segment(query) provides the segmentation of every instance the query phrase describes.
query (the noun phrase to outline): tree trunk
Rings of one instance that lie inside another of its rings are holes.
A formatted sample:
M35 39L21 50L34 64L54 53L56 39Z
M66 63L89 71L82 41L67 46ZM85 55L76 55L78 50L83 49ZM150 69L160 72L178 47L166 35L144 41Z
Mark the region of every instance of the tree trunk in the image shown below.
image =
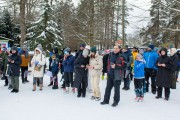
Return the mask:
M20 0L20 23L21 37L20 46L22 46L26 40L26 28L25 15L25 8L26 0Z

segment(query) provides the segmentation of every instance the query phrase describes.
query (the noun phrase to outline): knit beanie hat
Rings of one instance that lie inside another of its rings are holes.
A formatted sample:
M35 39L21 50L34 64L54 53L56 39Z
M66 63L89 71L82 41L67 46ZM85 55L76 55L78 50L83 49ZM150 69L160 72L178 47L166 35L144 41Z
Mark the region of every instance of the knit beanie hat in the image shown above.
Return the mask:
M149 45L148 47L152 49L150 50L153 50L155 46L154 45Z
M90 51L96 53L97 51L95 46L93 47L91 47Z

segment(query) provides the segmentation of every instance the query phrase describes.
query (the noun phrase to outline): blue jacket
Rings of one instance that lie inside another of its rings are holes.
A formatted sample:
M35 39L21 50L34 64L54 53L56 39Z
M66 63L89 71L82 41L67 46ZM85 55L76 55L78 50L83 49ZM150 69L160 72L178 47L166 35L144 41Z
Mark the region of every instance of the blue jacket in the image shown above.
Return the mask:
M139 61L135 60L134 63L134 78L139 79L145 78L145 74L144 69L145 65L145 61Z
M52 63L51 70L51 71L53 75L57 75L59 71L59 62L58 58L54 60L52 60L52 61L51 65Z
M73 55L69 55L71 56L68 56L66 60L64 60L62 64L63 64L64 68L64 72L73 72L74 70L74 65L75 57Z
M149 51L144 53L143 57L146 62L145 64L145 68L157 69L156 68L156 61L159 56L158 55L155 51Z

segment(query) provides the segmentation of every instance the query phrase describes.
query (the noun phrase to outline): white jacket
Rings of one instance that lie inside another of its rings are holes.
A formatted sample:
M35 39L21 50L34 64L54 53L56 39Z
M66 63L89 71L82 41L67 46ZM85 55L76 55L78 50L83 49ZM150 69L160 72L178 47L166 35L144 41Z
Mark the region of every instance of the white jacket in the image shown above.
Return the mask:
M32 69L32 73L30 74L34 77L43 77L44 73L44 66L46 62L46 58L45 57L42 53L42 51L38 48L36 48L35 51L35 53L31 61ZM40 62L37 64L42 66L40 70L41 71L38 71L34 69L35 67L35 61L36 61ZM40 51L40 54L36 54L36 50Z
M102 72L103 63L102 58L98 53L96 53L95 58L90 58L89 65L94 67L94 69L89 69L89 75L92 76L96 76L96 75L100 76Z

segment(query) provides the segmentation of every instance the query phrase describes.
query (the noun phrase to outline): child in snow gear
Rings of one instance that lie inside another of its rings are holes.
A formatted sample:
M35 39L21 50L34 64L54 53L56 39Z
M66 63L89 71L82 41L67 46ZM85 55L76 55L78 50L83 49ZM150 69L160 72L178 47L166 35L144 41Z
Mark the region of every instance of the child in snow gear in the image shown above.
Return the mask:
M45 60L46 60L44 55L43 55L41 50L38 48L36 48L35 51L35 53L31 61L31 63L33 70L32 68L33 83L33 91L37 90L36 89L37 80L38 78L40 85L39 83L40 87L40 90L42 90L43 84L43 80L44 70Z
M144 95L143 87L143 83L145 76L144 70L145 62L143 59L141 54L139 54L136 56L136 60L134 62L134 80L135 92L136 96L135 101L143 101Z

